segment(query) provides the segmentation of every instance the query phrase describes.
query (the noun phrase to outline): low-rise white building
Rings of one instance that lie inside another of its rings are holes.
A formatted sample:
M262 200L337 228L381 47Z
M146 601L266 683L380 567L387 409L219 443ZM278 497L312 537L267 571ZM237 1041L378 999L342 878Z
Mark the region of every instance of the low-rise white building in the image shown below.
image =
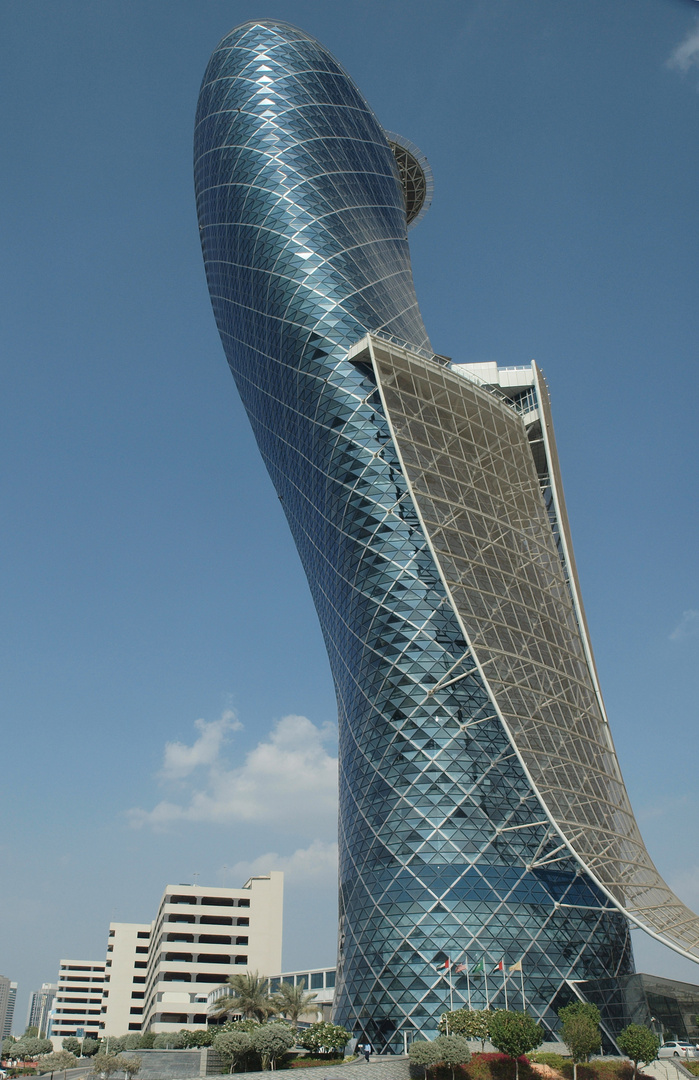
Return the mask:
M105 979L105 961L61 959L56 992L51 1013L51 1038L55 1049L60 1049L63 1038L70 1036L81 1038L98 1038L100 1034L101 1009Z
M151 924L111 923L104 996L101 1007L100 1035L116 1036L131 1032L165 1033L206 1026L208 1015L208 995L213 986L222 986L233 972L257 971L263 975L281 968L283 900L283 872L253 877L240 889L185 885L167 885L155 919Z

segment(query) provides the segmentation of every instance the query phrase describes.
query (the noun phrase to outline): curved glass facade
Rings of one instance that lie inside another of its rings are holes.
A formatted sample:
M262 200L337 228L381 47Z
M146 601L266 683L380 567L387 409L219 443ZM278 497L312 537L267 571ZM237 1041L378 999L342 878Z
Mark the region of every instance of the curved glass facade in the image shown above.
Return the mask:
M318 42L287 24L265 21L243 24L224 38L212 56L202 86L196 119L195 176L201 237L212 304L228 360L303 561L325 638L337 691L340 741L340 916L336 1021L369 1038L378 1050L402 1051L406 1037L435 1034L438 1018L451 1005L526 1007L552 1029L556 1007L572 997L571 981L612 979L633 972L627 922L618 897L601 876L593 877L548 808L532 775L535 745L520 753L509 717L547 701L546 675L517 670L502 627L521 625L530 603L505 604L507 572L497 536L512 535L520 564L537 565L536 598L551 609L528 637L530 667L559 663L540 631L563 632L567 685L557 691L560 699L591 676L551 477L543 478L522 402L464 377L432 353L415 298L407 240L406 201L396 160L386 134L348 75ZM539 383L519 396L543 417ZM465 542L467 489L479 496ZM513 461L506 471L470 465ZM491 560L499 574L477 575ZM516 696L518 679L532 693ZM497 622L499 646L488 635ZM464 581L470 558L473 581ZM506 613L493 618L494 602Z

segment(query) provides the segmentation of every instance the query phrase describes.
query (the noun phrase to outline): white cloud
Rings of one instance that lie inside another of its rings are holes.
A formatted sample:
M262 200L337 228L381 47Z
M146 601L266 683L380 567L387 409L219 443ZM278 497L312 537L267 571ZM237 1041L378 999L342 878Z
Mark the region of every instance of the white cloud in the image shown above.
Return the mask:
M152 810L134 809L128 814L134 827L148 825L157 829L179 822L271 824L282 831L329 837L335 832L337 811L337 758L327 751L325 745L334 738L334 728L328 724L318 727L304 716L288 715L277 722L268 736L246 754L241 764L232 768L220 757L226 734L240 726L229 713L211 725L199 720L196 725L201 734L191 747L178 743L166 745L161 779L184 779L198 766L207 766L205 781L196 787L192 783L187 797L182 801L162 800Z
M679 45L674 49L667 62L669 67L687 73L693 66L699 66L699 19Z
M251 861L242 861L225 870L234 881L246 881L250 876L267 873L271 870L282 870L285 874L286 883L298 881L302 883L314 882L316 885L325 883L334 885L337 880L337 870L338 850L337 843L314 840L308 848L298 849L290 856L281 856L275 852L267 853Z
M195 727L201 734L190 747L180 742L169 742L165 745L163 766L159 776L166 780L183 779L198 767L213 765L218 757L222 746L228 733L241 729L242 725L236 718L232 711L225 711L219 720L208 722L202 719L195 721Z
M684 612L678 624L669 636L670 640L676 641L683 640L696 634L699 632L699 610L690 609Z

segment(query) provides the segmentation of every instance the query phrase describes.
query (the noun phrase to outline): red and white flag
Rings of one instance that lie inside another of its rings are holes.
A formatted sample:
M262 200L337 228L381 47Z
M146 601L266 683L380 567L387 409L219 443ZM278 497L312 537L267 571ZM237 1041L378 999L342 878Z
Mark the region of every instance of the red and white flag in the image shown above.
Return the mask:
M451 964L451 959L447 957L443 967L447 970L450 968Z
M466 964L457 964L454 969L457 974L466 970Z
M500 961L493 970L496 971L504 971L504 961L502 958Z

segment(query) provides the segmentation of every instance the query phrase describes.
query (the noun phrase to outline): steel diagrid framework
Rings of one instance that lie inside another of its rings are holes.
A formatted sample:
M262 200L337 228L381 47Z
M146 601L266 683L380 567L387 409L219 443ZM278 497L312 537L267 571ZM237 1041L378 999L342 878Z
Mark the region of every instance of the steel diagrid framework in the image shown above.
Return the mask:
M602 1004L611 1034L624 1018L617 988L633 970L627 916L680 952L699 960L699 921L663 883L645 850L626 795L599 692L570 542L545 383L538 369L456 364L433 354L414 294L406 229L424 213L432 193L431 175L417 147L383 129L349 77L318 41L282 22L245 23L226 36L212 56L202 85L196 121L195 174L201 237L212 304L228 360L302 559L324 633L337 690L340 746L340 920L336 1019L383 1049L397 1051L418 1032L430 1037L449 1002L477 1007L522 1004L553 1029L557 1007L592 984L609 988ZM507 979L507 968L521 963L521 978Z

